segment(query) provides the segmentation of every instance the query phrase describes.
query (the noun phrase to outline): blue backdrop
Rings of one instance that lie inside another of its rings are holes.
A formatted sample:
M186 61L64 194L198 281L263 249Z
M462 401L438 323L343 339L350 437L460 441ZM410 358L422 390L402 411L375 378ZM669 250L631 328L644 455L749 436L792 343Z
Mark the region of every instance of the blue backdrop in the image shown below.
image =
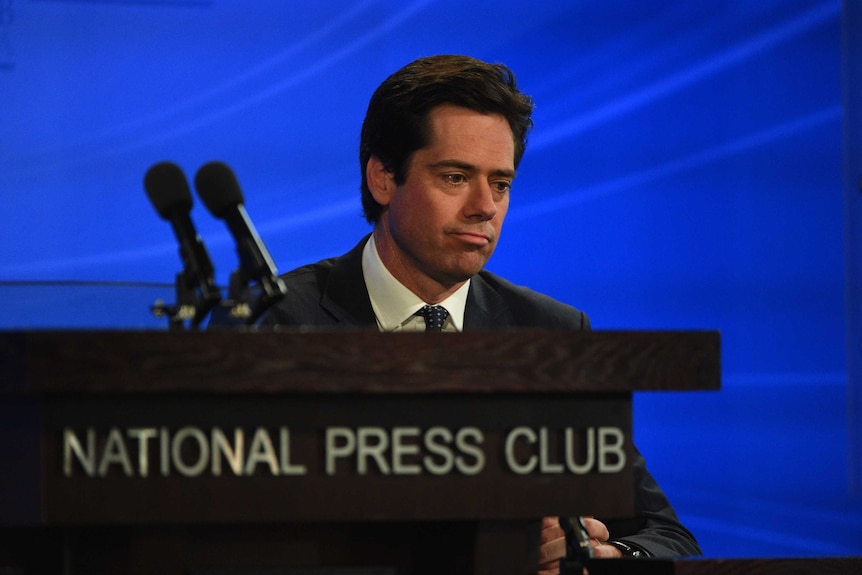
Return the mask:
M848 492L848 450L862 439L848 434L842 177L841 2L837 0L679 1L656 0L506 1L358 0L309 3L269 1L0 0L0 281L5 281L0 327L165 327L147 311L155 297L173 298L169 285L181 265L170 226L156 215L141 186L145 170L162 159L177 162L191 178L202 163L219 158L233 166L246 195L246 206L281 271L345 251L368 230L359 209L358 131L370 93L388 74L419 55L461 53L508 64L536 103L535 130L520 170L502 240L489 269L588 311L596 329L719 329L723 338L723 391L715 393L642 395L636 398L636 440L659 480L709 556L774 556L862 554L862 502ZM227 229L198 203L191 212L224 284L238 262ZM76 290L23 287L15 283L34 280L99 281L110 285L77 284ZM118 298L117 285L138 284Z

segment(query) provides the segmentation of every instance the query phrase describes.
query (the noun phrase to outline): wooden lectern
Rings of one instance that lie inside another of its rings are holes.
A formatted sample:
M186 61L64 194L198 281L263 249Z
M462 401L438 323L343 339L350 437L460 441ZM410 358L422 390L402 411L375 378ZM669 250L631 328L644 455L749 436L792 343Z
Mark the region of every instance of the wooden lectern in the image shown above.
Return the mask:
M536 568L539 518L545 515L619 517L632 514L631 395L633 391L719 389L719 335L713 332L560 332L527 330L449 334L349 332L11 332L0 334L0 572L268 574L317 575L460 573L525 574Z

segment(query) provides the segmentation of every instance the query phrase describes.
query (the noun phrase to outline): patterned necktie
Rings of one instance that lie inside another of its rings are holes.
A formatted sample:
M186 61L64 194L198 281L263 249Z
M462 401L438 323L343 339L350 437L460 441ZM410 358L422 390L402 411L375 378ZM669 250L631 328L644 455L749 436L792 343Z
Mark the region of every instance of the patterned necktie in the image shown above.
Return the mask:
M425 332L438 332L442 331L443 326L450 313L443 307L435 305L435 306L426 305L414 314L424 318L426 326Z

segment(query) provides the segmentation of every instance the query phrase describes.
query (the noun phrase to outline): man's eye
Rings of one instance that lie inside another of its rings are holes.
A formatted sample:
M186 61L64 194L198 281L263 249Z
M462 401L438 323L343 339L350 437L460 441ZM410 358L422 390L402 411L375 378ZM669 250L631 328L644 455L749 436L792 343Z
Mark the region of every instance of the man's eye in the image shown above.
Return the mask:
M444 178L446 182L455 185L460 184L465 182L467 180L463 174L444 174Z
M505 181L492 182L492 186L499 192L504 193L508 192L511 188L511 182Z

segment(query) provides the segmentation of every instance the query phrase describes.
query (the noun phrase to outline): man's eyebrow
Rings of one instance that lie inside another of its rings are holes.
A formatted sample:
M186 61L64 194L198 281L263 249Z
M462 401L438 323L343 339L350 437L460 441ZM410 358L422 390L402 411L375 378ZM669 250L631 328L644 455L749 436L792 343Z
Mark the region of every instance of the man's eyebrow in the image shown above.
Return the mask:
M469 172L475 172L479 170L475 165L465 162L457 160L442 160L428 165L430 169L454 168ZM491 175L510 178L514 178L516 174L515 170L503 169L492 170Z

